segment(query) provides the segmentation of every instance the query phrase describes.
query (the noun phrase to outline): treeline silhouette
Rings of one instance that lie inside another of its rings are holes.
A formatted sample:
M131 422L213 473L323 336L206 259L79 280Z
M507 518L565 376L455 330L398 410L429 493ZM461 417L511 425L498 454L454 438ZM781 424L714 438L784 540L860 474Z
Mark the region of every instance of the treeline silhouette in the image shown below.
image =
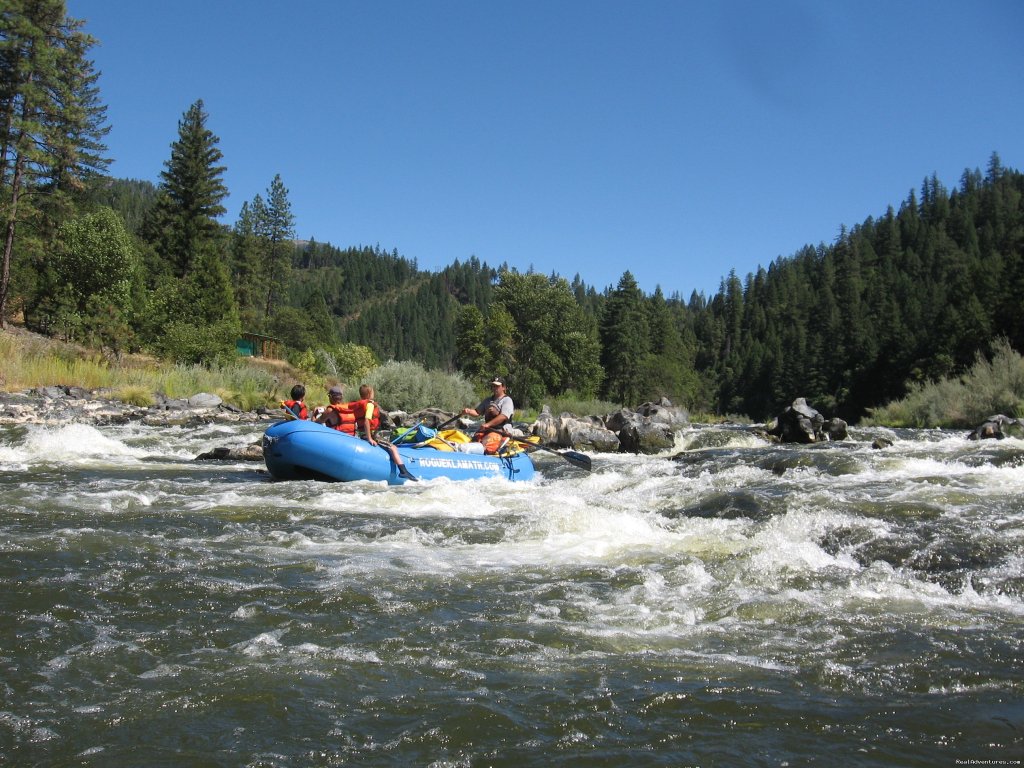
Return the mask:
M695 410L762 419L776 413L796 396L806 397L821 410L856 422L868 409L904 395L908 384L958 374L1003 337L1016 349L1024 349L1024 174L1006 168L994 153L985 171L965 170L956 189L949 190L932 174L897 207L849 228L843 227L834 243L811 245L741 278L731 270L714 295L640 294L640 309L651 317L668 315L678 336L678 359L689 372L673 390L659 392ZM505 265L493 267L473 256L435 272L420 270L415 260L377 246L342 247L310 241L296 243L285 296L288 307L301 311L323 299L337 340L370 347L381 359L412 360L441 370L457 370L458 317L463 307L471 305L486 313ZM618 286L597 290L576 274L570 284L579 306L598 324L607 323L608 307L632 281L628 271ZM107 185L104 200L130 221L140 221L145 207L138 181L114 181ZM655 398L659 388L640 381L635 390ZM309 344L330 343L330 339L308 339Z

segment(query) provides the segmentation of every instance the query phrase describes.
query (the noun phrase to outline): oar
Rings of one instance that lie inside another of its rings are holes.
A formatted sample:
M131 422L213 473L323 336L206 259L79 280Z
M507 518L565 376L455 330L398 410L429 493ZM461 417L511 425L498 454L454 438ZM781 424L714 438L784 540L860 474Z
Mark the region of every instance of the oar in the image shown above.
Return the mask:
M451 418L435 427L434 429L438 431L447 426L458 420L463 415L460 413L458 413Z
M392 439L391 443L397 443L403 437L409 434L419 426L423 424L425 420L421 419L421 420ZM461 413L456 415L434 428L435 432L439 432L442 428L447 426L461 417Z
M584 454L573 451L560 451L539 443L535 443L525 439L509 435L500 430L487 427L483 427L484 431L499 433L516 442L522 445L528 450L532 448L544 450L554 454L564 459L574 466L588 471L592 471L592 462L590 458Z
M416 424L400 433L400 434L394 437L391 442L394 443L400 440L405 436L411 433L424 423L421 419Z

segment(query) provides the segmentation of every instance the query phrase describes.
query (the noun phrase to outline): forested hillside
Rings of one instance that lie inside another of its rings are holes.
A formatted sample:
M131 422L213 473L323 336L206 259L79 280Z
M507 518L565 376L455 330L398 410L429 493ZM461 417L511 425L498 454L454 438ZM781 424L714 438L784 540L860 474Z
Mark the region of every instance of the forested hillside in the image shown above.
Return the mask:
M602 375L593 392L627 404L666 395L699 409L764 418L800 395L826 411L856 420L869 408L903 395L907 382L933 379L963 371L1000 336L1024 349L1024 262L1024 175L1002 167L994 154L985 172L964 170L959 186L950 192L932 175L897 207L882 205L883 215L842 230L835 243L810 246L741 278L731 271L714 296L643 295L627 272L614 290L597 292L577 275L570 288L583 313L591 318L601 346ZM457 325L463 307L474 306L487 316L502 272L473 258L436 273L420 272L413 261L378 247L341 249L311 242L297 247L289 295L291 305L304 308L319 291L327 305L339 339L370 347L382 359L410 359L441 369L461 368Z
M714 379L717 409L760 416L771 412L796 394L805 395L823 408L852 419L861 416L866 408L902 395L908 382L927 380L962 372L980 352L988 355L993 340L1005 336L1017 350L1024 348L1024 175L1004 168L993 154L984 177L978 170L964 172L958 188L950 192L933 176L923 182L919 196L912 192L899 208L843 231L835 244L808 248L740 280L732 273L704 311L695 312L699 344L698 370Z
M478 380L501 373L522 405L536 404L549 395L599 398L632 406L664 396L698 411L768 417L801 395L825 413L857 420L867 409L903 395L908 384L959 373L1001 339L1024 350L1024 177L992 155L984 173L967 169L951 192L933 175L896 207L880 200L880 216L842 230L834 243L812 245L741 278L730 270L715 296L644 293L627 270L615 288L597 291L580 276L524 274L471 257L437 272L420 270L415 260L377 246L342 247L297 239L288 191L279 175L241 208L236 222L225 224L224 160L201 99L185 110L158 183L107 177L105 112L87 52L94 42L55 0L4 9L5 35L0 38L3 144L0 160L0 208L5 226L0 291L0 326L14 317L36 331L92 345L115 359L125 350L143 350L172 360L209 365L237 358L236 342L244 332L277 339L281 353L320 374L355 374L388 359L411 361ZM545 253L523 255L543 265Z

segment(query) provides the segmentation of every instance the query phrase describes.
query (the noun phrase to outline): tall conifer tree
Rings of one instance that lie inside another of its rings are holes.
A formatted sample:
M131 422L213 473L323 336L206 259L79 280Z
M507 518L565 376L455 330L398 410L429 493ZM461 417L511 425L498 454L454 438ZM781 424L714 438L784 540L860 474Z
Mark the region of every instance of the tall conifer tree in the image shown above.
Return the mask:
M207 128L208 117L201 100L197 100L186 112L180 122L178 139L171 145L171 155L162 172L159 196L145 231L146 238L153 242L159 254L172 265L174 277L184 278L190 274L206 246L220 246L222 234L217 218L225 212L222 202L229 192L221 179L226 169L221 163L223 156L217 145L220 139Z
M64 0L9 0L0 7L0 140L0 218L3 228L3 254L0 269L0 328L6 317L15 239L24 244L34 237L38 242L52 238L59 220L44 213L71 192L80 191L82 178L107 166L101 139L107 130L104 125L105 109L99 102L96 75L85 55L96 42L81 31L81 21L66 17ZM19 233L19 225L34 218L38 223L34 229Z
M219 140L206 126L208 116L199 99L189 109L179 123L179 137L171 146L171 156L165 164L157 199L143 228L145 236L171 268L168 277L160 281L150 319L150 342L166 356L185 362L208 362L230 358L241 327L230 275L229 242L216 218L226 212L221 202L228 193L221 177L226 169L221 164L222 154L217 147Z
M272 315L274 308L286 291L286 285L291 268L292 255L294 251L294 218L286 189L278 173L274 178L267 192L267 202L262 233L266 239L266 259L265 272L267 281L265 314L268 319Z
M602 349L601 358L605 373L604 394L611 400L631 407L638 404L644 388L639 379L639 374L650 351L650 332L643 294L631 273L626 270L605 305L600 328L600 337Z

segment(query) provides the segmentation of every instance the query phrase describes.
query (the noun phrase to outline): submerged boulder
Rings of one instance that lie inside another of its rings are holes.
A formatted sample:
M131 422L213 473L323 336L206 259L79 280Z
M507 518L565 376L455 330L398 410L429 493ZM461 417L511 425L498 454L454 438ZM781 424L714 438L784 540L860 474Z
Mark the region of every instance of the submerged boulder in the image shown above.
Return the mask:
M256 443L244 446L218 447L212 449L197 456L196 461L216 460L239 461L262 461L264 457L261 443Z

